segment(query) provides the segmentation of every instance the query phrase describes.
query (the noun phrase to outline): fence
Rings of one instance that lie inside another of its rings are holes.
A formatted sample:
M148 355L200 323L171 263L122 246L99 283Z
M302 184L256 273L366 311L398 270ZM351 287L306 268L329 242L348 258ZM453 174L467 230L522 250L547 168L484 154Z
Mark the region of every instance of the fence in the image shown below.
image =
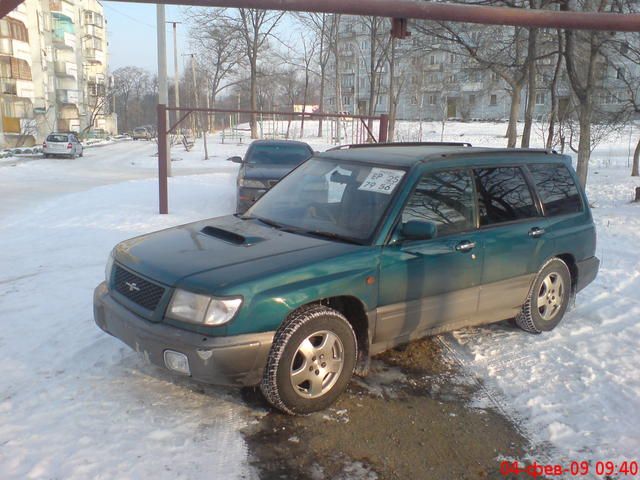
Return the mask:
M387 142L388 118L386 114L375 116L355 115L339 113L312 113L231 109L217 109L182 107L169 107L161 103L157 106L158 124L158 155L159 177L159 214L168 214L168 135L172 134L191 114L198 113L206 120L202 123L210 124L211 115L222 114L229 115L229 125L233 134L233 116L236 115L235 129L238 130L240 115L256 115L259 129L269 138L269 131L275 139L280 132L279 123L285 123L289 134L293 119L300 118L300 128L304 129L305 119L327 119L330 138L337 144L343 139L348 143L359 143L368 141L383 143ZM367 123L377 121L378 125L378 137L376 138ZM175 112L176 121L167 129L168 112ZM271 128L265 128L265 122L270 122Z

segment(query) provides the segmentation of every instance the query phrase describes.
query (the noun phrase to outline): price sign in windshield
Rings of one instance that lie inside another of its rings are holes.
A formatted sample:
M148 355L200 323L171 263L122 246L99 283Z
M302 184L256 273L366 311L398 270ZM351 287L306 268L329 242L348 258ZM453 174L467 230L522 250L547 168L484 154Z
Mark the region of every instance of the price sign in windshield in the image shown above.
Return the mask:
M389 195L392 193L401 180L405 173L403 170L399 170L376 168L372 168L370 173L357 190L377 192Z

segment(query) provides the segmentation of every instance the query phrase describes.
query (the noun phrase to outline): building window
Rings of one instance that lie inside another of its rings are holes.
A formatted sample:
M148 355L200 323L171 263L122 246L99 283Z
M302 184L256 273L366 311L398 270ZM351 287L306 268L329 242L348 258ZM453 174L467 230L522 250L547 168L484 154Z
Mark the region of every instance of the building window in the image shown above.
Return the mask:
M449 63L455 63L456 58L455 54L450 53L448 57Z
M476 96L472 94L473 95L469 95L469 105L471 106L475 106L476 102Z
M497 95L493 94L490 97L490 106L497 106Z
M343 105L347 106L351 105L351 96L343 96Z
M624 67L618 67L616 70L616 79L621 80L623 80L625 77L625 72Z
M11 38L16 40L25 42L29 43L28 31L24 23L18 20L11 18L7 18L0 20L0 37L5 38Z
M451 84L451 83L455 83L456 79L456 78L455 74L447 74L445 78L445 82Z
M103 27L103 17L99 13L91 11L85 11L84 16L86 26L87 25L93 25L97 26L101 28Z
M430 95L429 96L429 105L436 105L437 100L437 96L433 94L432 94Z
M377 99L376 105L382 107L384 107L386 103L386 96L384 95L379 95Z
M492 72L491 75L491 81L495 82L498 81L499 77L497 73L496 72Z
M536 101L535 99L536 105L544 105L545 103L545 93L541 92L537 93L536 94Z
M429 56L431 57L430 58L429 61L430 65L437 65L437 56L433 54Z
M411 105L418 105L418 96L416 95L412 95L410 101Z

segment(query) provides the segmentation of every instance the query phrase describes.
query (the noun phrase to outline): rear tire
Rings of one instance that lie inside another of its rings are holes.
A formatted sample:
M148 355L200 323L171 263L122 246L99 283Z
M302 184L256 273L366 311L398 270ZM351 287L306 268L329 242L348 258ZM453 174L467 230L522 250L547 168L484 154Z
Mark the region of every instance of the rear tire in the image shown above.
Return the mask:
M534 280L526 301L520 313L516 316L515 321L518 326L529 333L539 333L552 330L559 324L563 317L569 304L572 292L571 275L567 265L563 260L553 257L545 263Z
M336 310L318 304L304 307L293 313L280 327L276 332L260 387L264 396L273 407L292 415L304 415L327 408L344 392L352 376L356 364L357 354L357 341L353 329L345 317Z

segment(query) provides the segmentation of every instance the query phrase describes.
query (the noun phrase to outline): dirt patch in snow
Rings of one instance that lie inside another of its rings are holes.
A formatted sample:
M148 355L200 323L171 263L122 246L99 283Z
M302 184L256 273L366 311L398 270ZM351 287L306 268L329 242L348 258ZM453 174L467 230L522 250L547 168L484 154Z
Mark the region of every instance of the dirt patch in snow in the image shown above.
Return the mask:
M252 463L259 470L261 478L366 479L448 478L457 479L500 478L499 467L501 457L520 458L532 453L529 443L516 426L492 407L474 409L471 404L491 405L491 401L478 402L478 397L484 395L481 385L460 370L447 354L443 354L438 338L428 338L387 352L373 360L371 374L365 379L353 379L349 388L332 408L306 417L292 417L272 411L243 432L250 449ZM256 390L245 390L245 398L249 403L264 404Z

